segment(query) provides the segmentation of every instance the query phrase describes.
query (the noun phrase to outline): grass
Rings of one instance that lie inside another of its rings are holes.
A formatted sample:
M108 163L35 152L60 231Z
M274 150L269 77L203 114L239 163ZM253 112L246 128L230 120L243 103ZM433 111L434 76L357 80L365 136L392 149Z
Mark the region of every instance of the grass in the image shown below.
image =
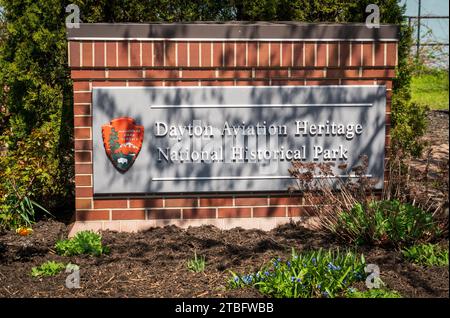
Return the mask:
M401 296L397 291L384 289L383 288L381 289L372 289L364 291L359 291L355 289L351 289L347 292L346 297L349 298L401 298Z
M449 88L448 71L433 71L414 75L411 83L412 101L418 103L426 105L435 110L449 110Z
M201 256L197 256L197 254L198 253L194 252L194 258L188 261L187 264L188 270L192 271L193 272L202 272L204 271L206 266L206 262L205 257Z
M405 259L416 264L427 266L449 266L449 253L448 249L444 248L437 244L424 243L422 244L414 245L401 251Z

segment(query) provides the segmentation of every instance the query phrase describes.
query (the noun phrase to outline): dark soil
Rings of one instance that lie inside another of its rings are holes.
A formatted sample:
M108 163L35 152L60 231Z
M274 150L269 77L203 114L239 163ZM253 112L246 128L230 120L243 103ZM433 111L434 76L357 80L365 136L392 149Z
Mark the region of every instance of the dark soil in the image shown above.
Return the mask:
M319 232L310 230L295 224L287 224L270 231L235 229L224 231L212 226L195 227L186 230L173 226L152 229L139 233L125 233L103 232L103 242L110 247L110 254L99 257L84 256L72 257L57 256L53 249L56 241L67 237L67 226L63 223L51 221L40 221L33 226L33 235L22 237L13 232L0 232L0 297L263 297L255 289L229 290L226 283L231 276L230 271L243 274L257 271L266 262L275 257L289 258L292 247L299 251L308 249L345 247L331 237ZM403 260L400 252L390 249L364 247L358 250L365 255L367 262L376 264L380 267L382 280L386 283L388 288L396 290L404 297L449 297L449 267L433 267L427 268L411 264ZM429 112L430 125L425 138L433 148L432 159L438 174L444 163L448 172L448 112ZM30 276L31 268L49 260L78 264L80 268L81 282L79 290L65 288L66 272L54 277L34 278ZM207 265L204 273L194 273L187 270L186 262L193 257L194 252L206 257ZM420 170L426 164L426 160L419 158L411 165ZM445 197L448 203L448 189ZM441 243L448 246L448 240Z
M99 257L88 256L62 257L55 254L53 248L55 241L66 236L66 225L53 221L41 221L34 226L34 233L27 237L21 237L12 232L0 234L0 297L263 297L256 290L250 289L229 290L226 283L231 276L230 271L241 273L249 273L257 270L266 262L275 257L289 258L292 246L299 251L308 249L341 247L332 238L322 233L309 230L295 224L287 224L268 232L256 230L245 230L238 228L224 231L212 226L205 226L190 228L186 230L173 226L152 229L141 233L125 233L103 232L103 241L111 250L110 254ZM378 248L365 248L360 250L365 255L367 262L377 264L381 270L381 278L389 288L397 290L405 297L449 297L449 267L436 267L426 268L406 263L397 251ZM53 277L33 278L30 274L31 268L48 260L52 260L80 265L81 289L69 289L65 287L66 272ZM204 273L194 273L187 270L186 262L193 257L194 251L206 257L207 265Z

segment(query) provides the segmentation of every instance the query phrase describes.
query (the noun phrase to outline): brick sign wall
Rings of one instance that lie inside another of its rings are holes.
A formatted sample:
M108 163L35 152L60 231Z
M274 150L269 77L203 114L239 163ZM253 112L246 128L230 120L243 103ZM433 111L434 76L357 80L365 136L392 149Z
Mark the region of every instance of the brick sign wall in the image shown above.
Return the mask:
M271 228L292 218L296 221L302 217L307 206L300 196L290 195L287 191L271 193L218 193L158 194L94 195L93 188L93 110L93 87L193 86L274 86L293 85L297 86L322 85L386 85L386 154L388 153L392 86L397 60L398 29L394 26L383 25L378 29L368 29L364 25L302 24L81 24L80 29L68 29L69 58L74 94L75 175L76 191L76 221L71 233L84 229L106 229L126 231L134 231L160 225L173 224L181 226L211 224L224 228L239 226L244 227Z

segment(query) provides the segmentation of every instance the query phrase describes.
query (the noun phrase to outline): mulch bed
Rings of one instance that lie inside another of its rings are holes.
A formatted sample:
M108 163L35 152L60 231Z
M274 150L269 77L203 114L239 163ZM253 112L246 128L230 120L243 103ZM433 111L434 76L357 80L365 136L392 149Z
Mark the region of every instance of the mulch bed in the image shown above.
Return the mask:
M344 248L335 239L322 233L304 228L297 224L287 224L268 232L236 228L224 231L212 226L205 226L183 229L173 226L152 229L138 233L103 232L103 241L111 250L110 254L99 257L82 256L72 257L57 256L53 249L56 241L67 237L68 228L64 223L49 220L39 222L33 226L34 231L31 236L22 237L12 232L0 232L0 297L263 297L255 289L232 290L227 288L227 282L231 276L230 271L243 274L257 271L265 263L275 257L289 258L292 246L298 251L321 248ZM365 255L367 263L374 263L380 267L382 280L386 283L388 288L396 290L404 297L449 297L449 267L422 267L405 262L397 250L365 247L358 250ZM440 167L442 162L448 167L448 113L430 112L429 117L430 125L426 138L433 150L433 164ZM34 278L30 276L31 268L48 260L52 260L80 265L81 289L69 289L65 287L66 273L61 273L54 277ZM207 265L205 273L193 273L187 270L186 262L193 257L194 251L206 257ZM425 159L418 159L415 164L420 169L425 163ZM448 247L448 240L440 242Z
M0 234L0 297L251 297L263 297L257 291L249 288L245 289L233 290L227 288L227 282L231 275L229 270L240 273L249 273L257 270L266 262L275 257L289 258L292 246L298 251L321 248L343 248L333 238L319 232L306 229L297 224L286 224L268 232L257 230L246 230L238 228L224 231L212 226L205 226L183 229L173 226L152 229L138 233L127 233L103 232L103 242L111 248L110 254L99 257L86 256L64 257L56 255L53 249L54 244L58 239L66 237L67 229L65 224L50 220L38 222L34 227L34 233L27 237L21 237L11 232ZM398 251L379 248L363 248L358 251L364 253L367 262L376 264L380 267L382 279L389 288L397 290L405 297L449 297L449 267L436 267L426 268L405 262ZM54 277L36 278L30 276L31 267L39 265L48 260L74 263L80 266L81 282L81 289L69 289L65 287L65 279L68 274L62 273ZM187 270L186 262L193 257L194 251L206 257L207 265L205 273L194 273Z

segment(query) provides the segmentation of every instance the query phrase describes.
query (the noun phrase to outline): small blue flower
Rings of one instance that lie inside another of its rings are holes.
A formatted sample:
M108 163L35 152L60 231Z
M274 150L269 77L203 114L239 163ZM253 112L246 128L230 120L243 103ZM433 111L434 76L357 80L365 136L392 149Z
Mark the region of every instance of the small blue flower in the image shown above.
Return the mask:
M291 277L291 282L293 282L297 279L295 277Z
M319 284L316 286L320 291L321 287L321 284Z
M300 283L301 281L300 277L299 279L298 277L296 280L297 283Z
M238 282L239 281L239 277L235 276L234 278L234 282Z
M326 292L324 292L321 294L325 297L328 297L329 296L328 292L324 291Z
M281 258L279 258L278 257L277 262L281 262Z
M288 267L291 267L291 265L290 261L286 261L288 262L286 263Z
M312 258L312 262L315 267L317 264L316 258Z
M263 273L267 276L269 276L271 274L267 271L266 271Z

